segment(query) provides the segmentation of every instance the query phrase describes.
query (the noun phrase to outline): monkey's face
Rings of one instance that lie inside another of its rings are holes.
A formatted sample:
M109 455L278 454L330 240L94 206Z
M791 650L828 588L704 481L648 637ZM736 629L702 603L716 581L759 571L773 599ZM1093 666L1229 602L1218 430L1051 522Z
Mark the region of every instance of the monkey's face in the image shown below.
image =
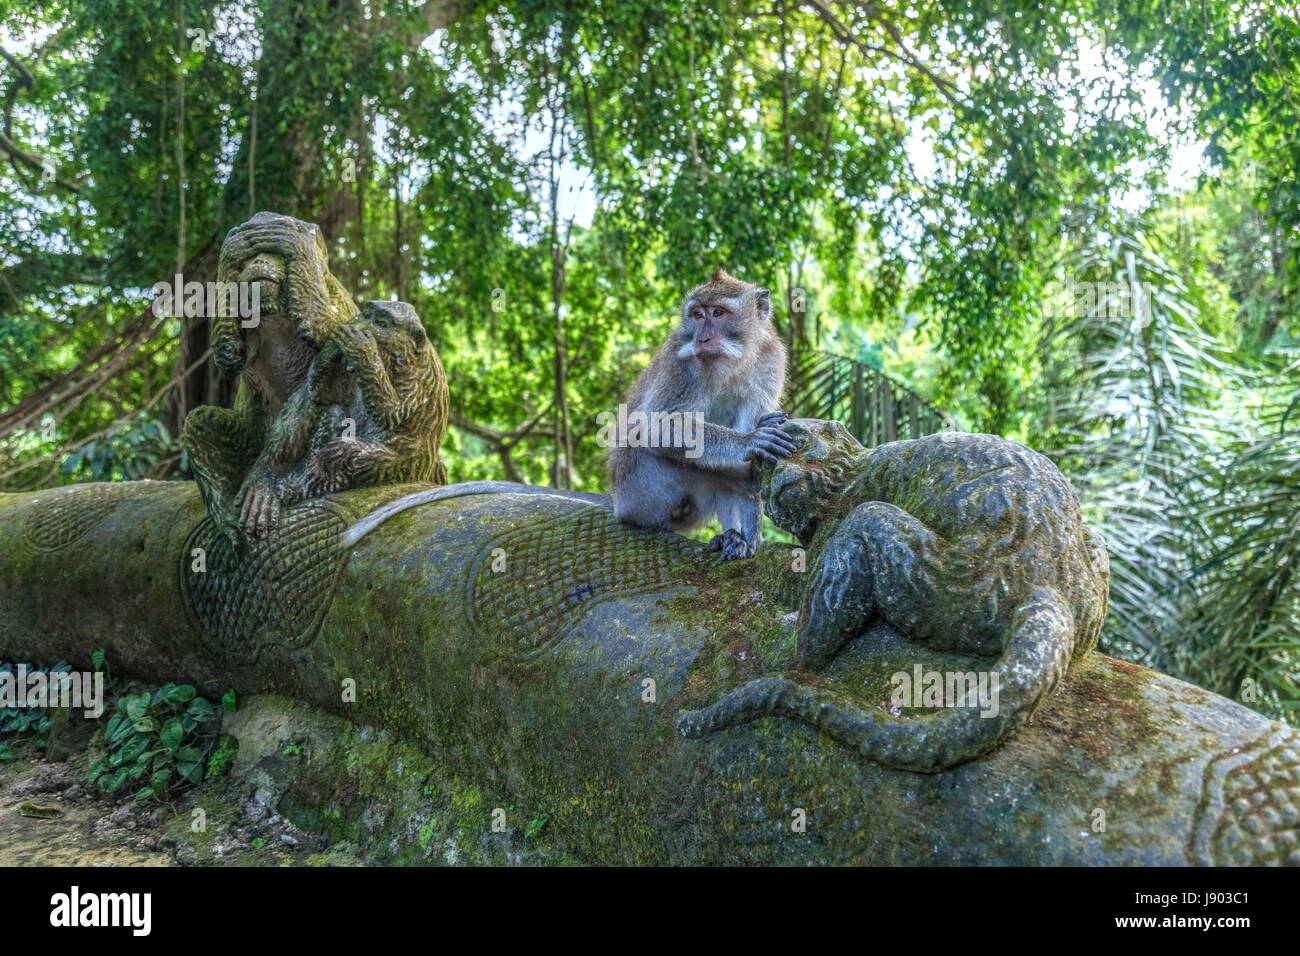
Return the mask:
M770 300L768 291L735 279L720 270L710 281L689 293L685 301L679 334L680 342L678 354L681 359L697 359L704 367L710 367L722 361L741 358L751 338L766 326L770 318Z
M772 466L762 465L764 510L778 527L796 536L805 547L809 544L827 507L838 495L853 461L865 451L840 422L814 419L791 419L781 427L800 446L794 455Z
M425 328L413 308L408 303L373 301L364 306L361 318L383 353L393 365L403 365L413 362L417 353L430 347Z

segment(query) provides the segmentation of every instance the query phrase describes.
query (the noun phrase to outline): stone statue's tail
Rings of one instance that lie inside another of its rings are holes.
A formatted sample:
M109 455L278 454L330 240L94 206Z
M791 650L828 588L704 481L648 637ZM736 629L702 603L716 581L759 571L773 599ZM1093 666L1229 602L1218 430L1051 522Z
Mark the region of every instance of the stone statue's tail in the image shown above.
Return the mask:
M883 709L866 709L842 692L818 688L778 675L760 678L738 688L720 700L700 710L679 712L677 719L682 736L696 737L763 717L785 717L821 730L865 757L893 768L933 774L973 759L990 750L1026 721L1065 675L1075 640L1073 617L1054 590L1039 587L1015 613L1012 640L987 677L986 686L997 691L983 702L972 701L918 717L895 717Z
M349 547L362 539L386 520L408 509L437 501L465 496L489 494L512 494L543 495L581 501L608 509L612 508L609 494L572 491L505 481L482 480L443 486L407 495L387 503L359 520L346 530L339 541L343 547Z

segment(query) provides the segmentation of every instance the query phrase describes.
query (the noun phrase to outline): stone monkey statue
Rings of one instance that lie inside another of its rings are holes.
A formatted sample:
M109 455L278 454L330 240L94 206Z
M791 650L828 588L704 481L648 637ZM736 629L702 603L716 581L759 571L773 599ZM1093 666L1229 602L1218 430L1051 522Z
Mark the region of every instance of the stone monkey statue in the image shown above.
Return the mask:
M262 461L271 425L294 393L305 383L309 367L330 332L351 319L358 312L349 295L328 271L325 242L318 227L287 216L263 211L230 231L223 244L218 263L218 282L258 283L261 309L252 326L245 328L238 317L213 316L211 339L215 363L220 370L240 376L233 409L205 406L194 410L185 421L181 441L210 516L238 542L239 516L250 496L264 493L259 480L265 469Z
M971 707L953 707L909 719L861 705L841 692L784 674L764 677L743 685L705 709L679 714L681 732L692 737L763 716L784 716L817 726L871 758L901 769L934 772L971 759L988 750L1028 719L1075 661L1094 648L1106 614L1110 565L1103 540L1083 523L1075 492L1051 460L1014 442L992 436L948 432L864 449L840 423L800 418L783 426L800 450L765 473L764 498L768 515L807 549L809 565L798 622L797 655L801 670L824 673L844 646L864 634L873 621L884 620L912 641L941 650L987 658L1000 677L998 713L985 715Z
M281 478L280 505L284 505L354 487L411 482L447 483L447 469L437 454L449 420L449 392L445 372L414 309L404 302L373 301L351 322L333 330L313 364L306 385L290 400L294 411L273 427L268 447L271 466Z
M230 231L219 255L218 282L258 283L261 307L255 322L246 328L237 317L213 316L213 358L220 369L240 376L234 409L199 407L187 417L181 440L209 514L236 544L267 533L283 506L328 491L387 481L415 480L446 481L446 471L436 454L446 429L448 405L446 375L414 312L405 303L372 303L361 318L350 296L329 272L324 240L317 226L265 211Z

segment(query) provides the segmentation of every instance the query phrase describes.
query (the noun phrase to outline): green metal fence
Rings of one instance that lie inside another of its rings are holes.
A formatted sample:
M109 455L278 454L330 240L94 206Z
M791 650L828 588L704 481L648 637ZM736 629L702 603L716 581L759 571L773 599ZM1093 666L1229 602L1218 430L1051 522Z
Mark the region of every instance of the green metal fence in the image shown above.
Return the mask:
M843 423L858 440L869 447L900 439L917 438L942 430L949 420L945 413L929 404L912 390L887 376L879 370L856 360L817 351L806 351L793 356L788 373L785 409L792 417L807 417L837 420Z

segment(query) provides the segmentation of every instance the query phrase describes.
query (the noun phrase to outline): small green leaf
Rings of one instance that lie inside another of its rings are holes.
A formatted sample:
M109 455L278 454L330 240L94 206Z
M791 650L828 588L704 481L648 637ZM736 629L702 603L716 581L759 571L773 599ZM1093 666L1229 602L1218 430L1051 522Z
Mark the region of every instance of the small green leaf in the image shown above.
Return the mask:
M196 689L191 685L182 685L178 686L172 686L166 695L166 700L171 703L176 704L188 703L196 697Z
M160 687L153 695L151 701L151 707L156 708L165 700L170 700L169 695L175 691L178 686L173 683L167 683Z
M147 735L141 734L136 734L121 747L120 754L123 762L129 762L134 760L147 750L149 745L150 739Z
M184 735L183 725L179 717L172 717L164 724L159 734L161 743L170 751L174 753L179 749Z
M102 671L106 658L105 649L101 648L96 650L92 654L92 666L95 671Z
M238 702L236 693L233 689L229 689L222 697L222 703L229 711L236 711L238 707Z
M132 734L136 733L135 724L133 720L127 718L122 720L112 734L108 738L109 744L119 744L126 739Z
M124 699L126 708L127 715L134 721L145 717L149 708L150 698L148 692L137 695L132 695Z
M155 792L152 786L148 785L138 790L135 796L136 800L144 800L153 796Z
M202 764L197 762L178 762L177 767L178 773L186 780L197 785L202 779Z

